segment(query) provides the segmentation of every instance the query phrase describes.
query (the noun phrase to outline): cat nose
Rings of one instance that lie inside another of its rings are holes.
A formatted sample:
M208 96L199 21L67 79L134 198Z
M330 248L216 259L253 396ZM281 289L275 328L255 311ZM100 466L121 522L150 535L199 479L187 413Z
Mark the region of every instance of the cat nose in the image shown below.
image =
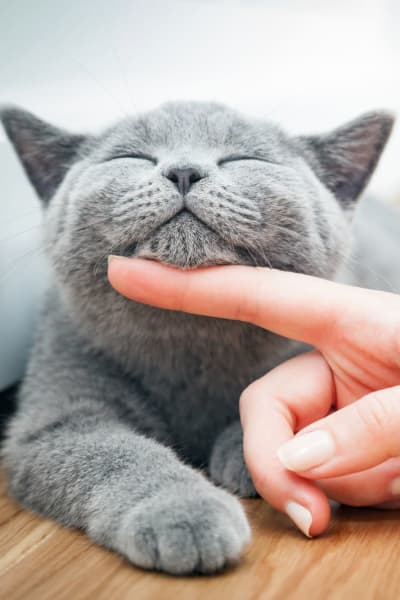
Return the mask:
M165 175L168 179L174 183L179 191L182 195L186 195L192 185L193 184L203 178L203 176L197 169L193 168L170 168Z

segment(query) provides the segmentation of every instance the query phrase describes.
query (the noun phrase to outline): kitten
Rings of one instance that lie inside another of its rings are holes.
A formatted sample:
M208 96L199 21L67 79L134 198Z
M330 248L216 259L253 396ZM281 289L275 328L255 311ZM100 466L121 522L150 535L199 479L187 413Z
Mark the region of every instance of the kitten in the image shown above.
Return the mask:
M28 176L44 205L45 239L54 274L54 284L46 299L20 397L19 410L9 426L4 455L11 493L26 507L69 526L81 528L96 542L121 553L134 564L171 573L214 572L237 560L251 535L241 503L229 491L245 497L257 494L243 460L238 407L239 394L250 382L301 349L300 345L251 325L160 310L121 298L109 285L106 274L107 254L145 257L185 268L219 264L265 265L333 279L349 251L350 221L356 201L373 171L392 128L392 116L382 112L370 113L324 136L290 137L272 123L246 118L223 106L210 103L170 103L156 110L118 123L98 136L73 135L56 128L17 108L3 108L0 118ZM215 487L198 468L207 471Z

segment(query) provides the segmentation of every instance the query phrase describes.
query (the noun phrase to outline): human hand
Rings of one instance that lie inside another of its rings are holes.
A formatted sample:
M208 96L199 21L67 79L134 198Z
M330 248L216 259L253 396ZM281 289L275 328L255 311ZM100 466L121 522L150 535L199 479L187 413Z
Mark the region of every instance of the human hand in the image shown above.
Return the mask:
M285 362L249 386L242 395L240 404L246 462L258 492L275 507L288 513L305 534L314 535L321 533L328 524L330 512L326 495L340 502L355 505L375 505L389 502L388 506L400 506L390 501L400 497L400 356L400 297L392 294L351 287L307 276L268 269L235 266L207 268L186 272L143 260L119 258L110 261L109 280L117 291L140 302L168 309L249 322L284 336L309 343L318 349Z

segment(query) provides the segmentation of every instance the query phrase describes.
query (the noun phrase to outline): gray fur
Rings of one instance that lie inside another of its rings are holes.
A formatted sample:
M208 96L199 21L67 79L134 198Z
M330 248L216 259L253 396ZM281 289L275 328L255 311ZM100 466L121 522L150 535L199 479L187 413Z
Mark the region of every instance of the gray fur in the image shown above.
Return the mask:
M11 492L28 508L85 531L96 541L119 552L135 564L174 573L213 572L238 559L250 535L244 512L235 498L210 483L196 468L207 469L213 481L243 496L256 493L243 462L241 432L238 420L238 401L241 391L253 380L301 349L300 345L244 323L200 317L148 307L122 298L109 286L106 275L107 257L110 253L149 258L185 268L214 264L264 265L333 278L344 263L349 249L350 216L353 204L371 174L389 134L392 118L384 113L373 113L327 136L294 139L269 122L250 120L218 104L174 103L116 124L99 136L76 136L61 132L17 108L2 111L4 126L39 196L44 200L46 246L54 269L54 285L46 301L21 394L19 412L11 422L4 451ZM196 168L202 176L183 197L166 175L171 168ZM146 154L146 160L131 157Z
M226 427L218 437L215 443L210 457L209 468L209 473L212 480L240 497L256 497L257 493L244 461L242 437L242 429L239 421L235 421L230 426Z

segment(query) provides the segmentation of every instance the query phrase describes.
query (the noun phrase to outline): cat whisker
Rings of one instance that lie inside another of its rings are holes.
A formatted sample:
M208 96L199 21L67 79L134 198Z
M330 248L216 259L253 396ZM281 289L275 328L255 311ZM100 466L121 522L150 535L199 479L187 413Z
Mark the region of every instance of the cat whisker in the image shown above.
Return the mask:
M37 223L37 224L30 226L30 227L23 230L18 231L13 234L0 239L0 244L8 242L28 233L29 233L37 229L42 227L42 223Z
M36 208L20 212L12 217L8 219L2 220L2 226L11 224L24 218L24 217L37 216L41 217L41 215ZM41 223L41 218L40 221Z
M27 262L22 264L22 269L30 259L37 256L44 255L47 249L47 248L42 246L34 248L36 247L31 248L12 260L8 267L0 275L0 282L3 284L11 275L15 273L17 268L21 267L22 260ZM28 261L25 260L28 259Z
M357 278L357 269L362 263L362 268L368 271L369 274L376 280L382 282L382 288L396 294L400 294L400 289L393 286L393 283L375 269L364 263L366 262L361 263L361 261L357 260L355 256L350 254L349 256L344 257L344 266L348 269L350 273L355 275L355 278Z

